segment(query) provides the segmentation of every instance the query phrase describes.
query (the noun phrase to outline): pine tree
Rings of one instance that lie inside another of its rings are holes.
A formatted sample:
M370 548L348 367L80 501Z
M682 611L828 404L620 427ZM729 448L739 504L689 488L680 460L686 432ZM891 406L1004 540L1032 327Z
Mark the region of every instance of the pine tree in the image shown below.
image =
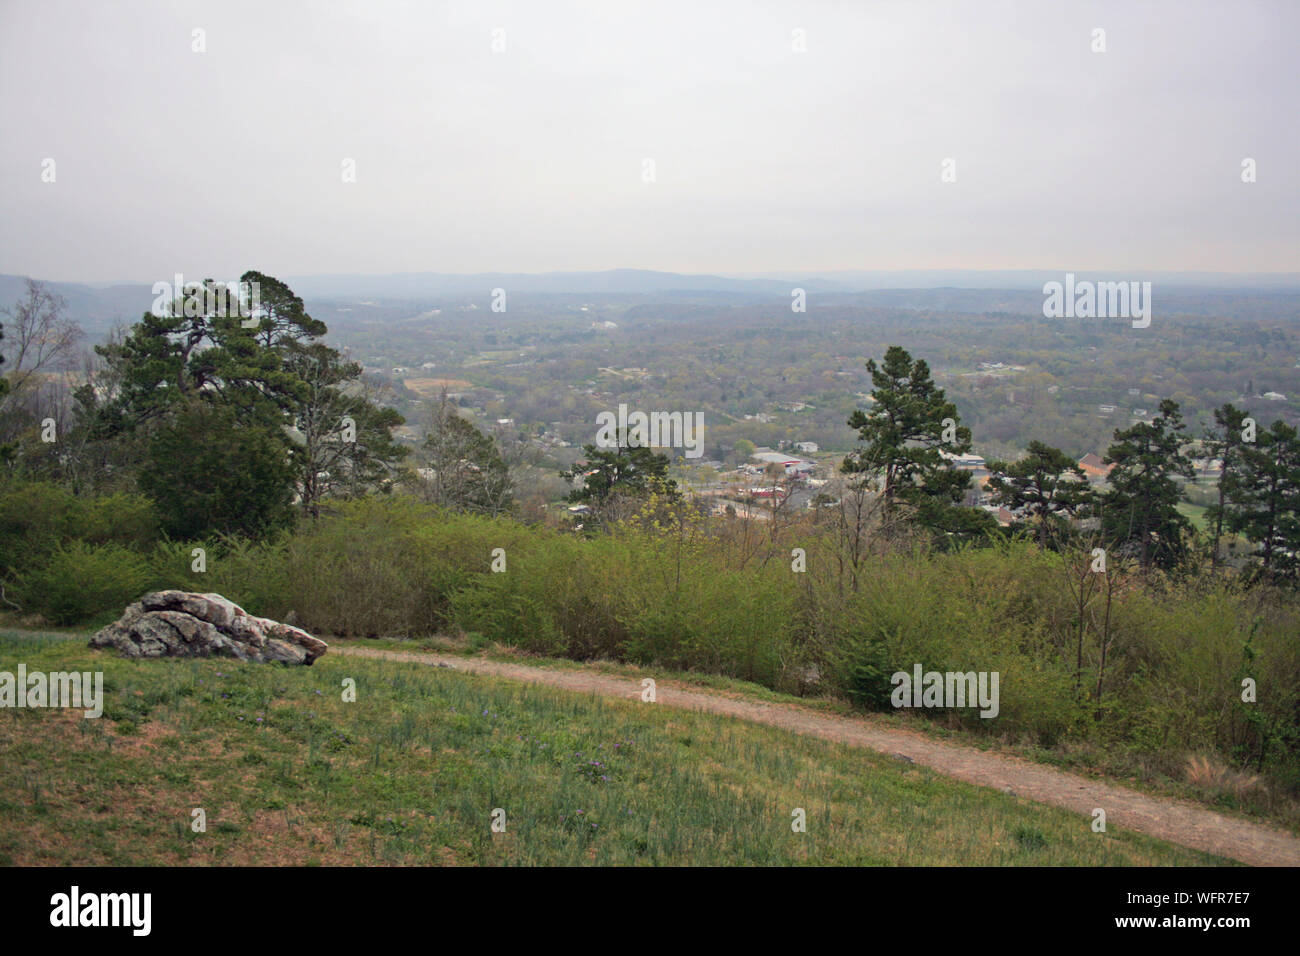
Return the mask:
M1175 476L1190 479L1193 475L1192 463L1182 452L1184 426L1178 404L1166 398L1160 403L1158 416L1150 422L1138 422L1127 429L1117 430L1103 462L1114 465L1108 479L1112 489L1104 495L1103 528L1113 547L1135 547L1143 571L1154 565L1167 568L1176 565L1185 555L1184 535L1190 530L1190 522L1176 508L1183 495Z
M1038 441L1030 441L1026 456L1014 462L990 461L988 466L993 475L988 483L995 500L1013 511L1023 509L1039 520L1038 536L1040 546L1046 547L1049 526L1057 515L1071 516L1081 513L1092 501L1092 493L1082 469L1060 450Z
M193 400L152 430L145 462L138 477L139 486L154 503L165 532L178 540L199 540L214 534L260 535L293 523L293 471L282 437L261 423L240 422L231 408Z
M1221 559L1220 548L1225 519L1226 488L1229 474L1235 471L1239 454L1243 444L1243 434L1247 413L1229 403L1214 411L1215 427L1206 434L1205 444L1211 457L1219 457L1221 464L1218 485L1218 502L1207 509L1206 515L1213 527L1212 567L1217 567Z
M320 498L330 493L355 494L381 482L405 451L394 443L390 430L403 422L397 411L378 407L356 390L362 366L345 361L336 350L318 341L327 327L307 314L302 302L283 282L253 270L244 274L239 297L209 279L181 290L177 299L146 312L124 339L97 347L117 388L109 402L85 401L81 406L93 412L84 425L96 439L117 439L138 432L147 442L201 405L224 412L236 425L278 441L291 464L289 494L297 490L304 509L315 514ZM196 449L208 439L200 432L191 437ZM166 469L156 460L150 464L155 471ZM345 419L352 420L344 441Z
M664 493L669 499L676 499L678 495L675 481L668 477L669 460L666 455L654 452L650 447L620 443L616 448L601 448L594 445L586 445L583 450L586 457L586 466L561 473L561 477L571 481L583 478L583 483L568 494L567 499L576 503L603 504L617 493L641 497L653 491Z
M1300 550L1300 443L1296 429L1279 420L1258 435L1256 443L1243 445L1233 467L1223 481L1226 504L1226 522L1229 528L1256 544L1264 575L1272 578L1295 577L1299 564L1297 554Z
M873 487L880 495L882 517L888 526L905 514L927 528L958 534L982 532L994 523L985 512L957 507L971 483L969 473L950 467L941 453L962 454L971 451L971 431L959 423L955 405L947 400L944 390L935 385L926 361L912 358L901 346L890 346L881 365L871 359L865 364L873 383L871 410L854 410L847 424L858 431L862 448L846 457L841 469Z

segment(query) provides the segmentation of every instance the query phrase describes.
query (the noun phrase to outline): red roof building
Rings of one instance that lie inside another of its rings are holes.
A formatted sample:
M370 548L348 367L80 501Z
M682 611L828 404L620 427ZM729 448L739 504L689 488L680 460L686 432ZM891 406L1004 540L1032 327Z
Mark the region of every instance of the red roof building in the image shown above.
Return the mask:
M1087 477L1091 479L1106 479L1114 465L1105 465L1101 458L1093 453L1089 453L1079 460L1077 464Z

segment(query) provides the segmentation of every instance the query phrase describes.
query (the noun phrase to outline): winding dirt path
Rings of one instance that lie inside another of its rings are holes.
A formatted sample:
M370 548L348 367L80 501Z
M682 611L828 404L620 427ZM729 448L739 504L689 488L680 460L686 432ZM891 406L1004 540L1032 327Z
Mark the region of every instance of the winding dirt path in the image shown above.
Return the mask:
M945 775L978 785L993 787L1022 798L1060 807L1092 817L1094 808L1105 809L1107 823L1145 833L1163 840L1259 866L1300 866L1300 839L1281 830L1223 815L1183 801L1146 795L1115 785L1080 777L1016 757L932 739L916 732L876 726L870 719L820 714L792 704L752 701L678 687L669 682L656 682L656 705L696 710L735 717L837 742L902 757ZM336 646L328 653L420 663L604 696L640 700L640 681L586 671L560 670L434 653L390 651Z

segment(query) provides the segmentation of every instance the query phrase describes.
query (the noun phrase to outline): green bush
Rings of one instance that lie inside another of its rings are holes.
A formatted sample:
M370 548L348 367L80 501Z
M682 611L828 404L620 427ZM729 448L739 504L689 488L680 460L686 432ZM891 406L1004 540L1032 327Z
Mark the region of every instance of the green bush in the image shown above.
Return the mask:
M1049 558L1035 551L966 550L940 555L899 555L876 562L838 615L827 667L832 685L855 703L868 709L891 710L892 673L911 672L917 663L926 671L999 673L999 716L994 720L981 719L975 709L935 714L945 721L984 731L1029 733L1049 745L1084 719L1062 640L1057 640L1049 623L1053 616L1052 595L1042 584L1050 581Z
M225 537L211 542L193 541L160 546L155 554L159 560L165 560L175 579L173 586L191 590L221 593L254 615L283 619L291 608L285 559L287 535L282 533L259 541L238 537ZM202 572L193 571L195 548L203 548L206 570Z
M147 561L136 553L117 545L92 545L82 542L73 542L59 548L38 568L31 570L20 577L17 592L24 609L37 611L54 623L62 625L78 624L105 615L116 617L125 607L151 588L152 574Z
M97 498L79 498L57 485L40 482L16 482L0 486L0 575L11 578L40 567L65 545L78 540L98 545L114 544L129 549L147 549L157 538L157 520L150 502L144 496L120 493Z
M83 511L81 503L70 493L55 485L46 483L15 483L0 486L0 574L11 576L36 567L54 553L62 543L78 538L83 526Z
M137 483L155 505L164 530L175 539L190 539L222 534L264 535L294 524L297 512L293 509L294 471L286 456L287 447L278 429L242 423L231 407L200 402L180 409L152 432L144 462L137 476Z
M89 542L98 544L115 543L137 550L147 549L157 541L160 533L158 516L152 502L146 496L119 492L104 496L85 500L81 510L80 520L81 524L77 537Z
M419 613L430 631L453 629L458 625L452 599L457 592L485 578L513 579L521 575L523 565L531 554L556 546L558 536L542 528L531 528L506 519L455 513L426 508L419 512L406 533L415 557L410 572L419 594ZM495 549L502 549L506 570L505 574L491 574Z
M625 634L617 615L618 597L613 582L613 569L601 561L617 544L607 539L590 541L556 536L537 529L531 542L521 541L506 546L506 573L491 573L486 540L477 547L483 555L477 562L484 572L473 575L451 597L451 612L456 626L465 632L480 631L500 641L532 651L563 654L576 659L621 658ZM543 627L541 635L530 635L530 627Z
M257 548L237 549L219 564L217 579L233 593L227 595L274 617L294 610L302 627L342 636L420 636L452 627L451 595L489 571L494 547L506 549L508 563L516 561L543 532L511 522L446 512L408 498L390 497L339 503L319 520L302 522L296 529Z
M192 571L194 559L192 552L195 547L202 547L208 551L207 558L213 557L208 545L200 543L162 541L157 543L146 553L154 589L174 589L205 592L215 590L205 575Z
M832 527L799 529L808 572L792 572L787 540L682 522L582 537L513 521L450 513L399 495L334 504L319 518L261 539L158 542L153 509L138 494L81 500L48 483L0 485L0 566L10 599L63 625L114 615L146 590L170 587L220 592L255 613L282 620L292 609L301 625L326 636L415 636L459 630L539 654L629 660L647 665L720 674L803 693L819 670L822 688L869 710L891 710L892 675L920 663L925 671L999 672L1000 714L988 721L974 708L917 713L952 727L1058 748L1091 766L1183 777L1188 753L1218 754L1292 793L1300 790L1300 608L1294 593L1259 587L1249 590L1211 575L1176 580L1115 573L1108 624L1099 587L1082 619L1071 592L1081 557L1042 551L1032 542L1017 539L982 548L872 552L851 575ZM207 549L207 572L192 571L193 547ZM1258 685L1257 702L1240 700L1245 677ZM495 549L504 551L505 573L492 573Z
M566 648L566 639L552 615L542 602L515 589L505 575L492 575L473 586L464 588L453 595L451 601L456 620L465 631L479 633L488 640L544 655L562 654Z
M432 623L419 613L422 601L413 571L419 557L407 535L409 516L371 502L359 502L329 519L305 524L287 540L283 555L285 580L284 603L296 611L304 627L341 636L400 636L424 631Z

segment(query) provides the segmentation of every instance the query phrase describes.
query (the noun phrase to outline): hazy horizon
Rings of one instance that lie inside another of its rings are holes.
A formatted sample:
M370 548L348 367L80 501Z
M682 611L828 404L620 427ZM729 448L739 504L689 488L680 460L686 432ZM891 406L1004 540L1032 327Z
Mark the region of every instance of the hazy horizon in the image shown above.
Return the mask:
M812 269L757 272L673 272L632 267L617 267L609 269L569 269L532 272L504 269L469 272L414 271L342 272L276 276L292 286L329 280L333 282L418 279L463 280L480 278L577 279L619 274L632 278L643 276L672 276L695 280L716 278L730 281L779 282L825 280L840 286L833 291L854 292L881 291L892 289L938 290L943 288L982 289L1034 289L1044 280L1059 279L1068 271L1080 278L1103 278L1122 273L1149 278L1171 287L1189 288L1300 291L1300 271L1258 272L1129 269L1125 270L1087 269L1074 270L1041 268L971 270L965 269L839 270ZM91 280L0 272L0 279L31 279L46 283L101 289L130 286L151 286L154 282L172 280L174 276ZM186 283L212 277L192 273L184 275Z

